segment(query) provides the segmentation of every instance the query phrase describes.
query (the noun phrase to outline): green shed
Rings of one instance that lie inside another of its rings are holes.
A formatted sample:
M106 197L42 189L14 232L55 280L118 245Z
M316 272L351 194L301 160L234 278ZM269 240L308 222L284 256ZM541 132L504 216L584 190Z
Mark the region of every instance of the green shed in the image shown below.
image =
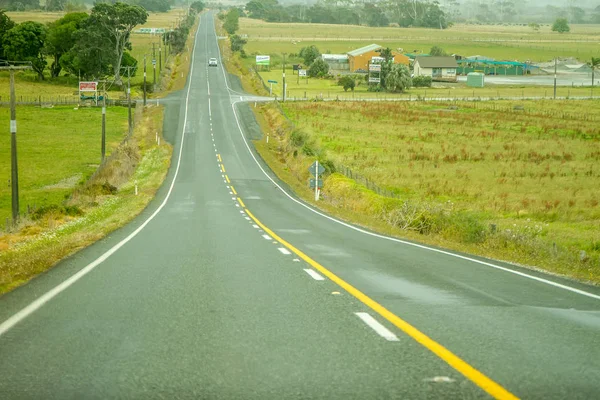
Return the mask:
M485 76L483 73L475 72L471 72L467 74L467 86L470 87L484 87L484 84Z

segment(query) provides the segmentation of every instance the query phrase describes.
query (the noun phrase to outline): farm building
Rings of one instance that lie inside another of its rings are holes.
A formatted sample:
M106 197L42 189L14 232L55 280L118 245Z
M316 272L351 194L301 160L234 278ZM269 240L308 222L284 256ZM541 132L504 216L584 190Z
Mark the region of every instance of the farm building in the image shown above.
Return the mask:
M419 56L415 58L414 65L414 76L429 76L435 81L447 81L456 82L457 78L457 71L458 65L454 57L449 56L447 57Z
M322 60L328 64L329 68L329 72L334 75L338 75L349 72L349 62L347 54L322 54L321 56Z
M349 70L352 72L367 72L369 63L373 57L380 57L380 53L376 51L383 48L375 43L370 45L354 50L347 53L349 64ZM398 52L392 51L394 58L394 63L409 65L409 58Z

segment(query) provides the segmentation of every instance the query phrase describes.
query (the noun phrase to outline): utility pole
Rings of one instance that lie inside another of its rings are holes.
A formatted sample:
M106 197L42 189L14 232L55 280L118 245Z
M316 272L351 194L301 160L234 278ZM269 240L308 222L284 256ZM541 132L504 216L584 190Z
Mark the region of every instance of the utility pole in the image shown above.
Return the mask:
M128 76L127 99L128 103L128 132L130 136L132 134L133 126L132 114L131 105L131 98L130 77L130 72L132 67L128 66L127 68Z
M15 226L19 217L19 196L18 173L17 150L17 140L16 135L17 131L16 110L16 99L15 90L14 71L12 68L10 71L10 122L11 144L11 178L12 200L12 212L13 226Z
M282 76L283 84L283 92L282 101L285 102L286 98L286 86L285 67L285 58L287 53L283 53L283 78Z
M153 76L153 93L157 92L156 91L156 59L155 44L153 41L152 46L152 52Z
M144 64L143 83L143 104L145 107L147 102L146 83L147 74L146 69L146 54L144 54Z
M556 99L557 91L557 58L555 58L554 78L554 99Z
M16 105L15 82L14 74L15 70L27 70L32 69L31 66L8 66L0 67L0 70L10 70L10 123L11 145L11 180L12 202L12 216L13 226L16 226L19 218L19 191L18 172L17 149L17 135Z
M158 55L159 53L159 74L162 70L162 42L159 42ZM162 39L162 36L161 37Z
M103 95L102 118L102 128L101 149L101 163L104 163L105 158L106 144L106 81L104 81L103 84Z

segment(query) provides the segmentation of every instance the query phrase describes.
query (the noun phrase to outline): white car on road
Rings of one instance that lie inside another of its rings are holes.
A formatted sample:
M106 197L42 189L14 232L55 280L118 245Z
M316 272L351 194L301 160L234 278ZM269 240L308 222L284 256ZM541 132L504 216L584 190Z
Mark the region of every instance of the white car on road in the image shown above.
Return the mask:
M215 66L216 68L217 64L217 59L215 58L210 58L208 64L210 66Z

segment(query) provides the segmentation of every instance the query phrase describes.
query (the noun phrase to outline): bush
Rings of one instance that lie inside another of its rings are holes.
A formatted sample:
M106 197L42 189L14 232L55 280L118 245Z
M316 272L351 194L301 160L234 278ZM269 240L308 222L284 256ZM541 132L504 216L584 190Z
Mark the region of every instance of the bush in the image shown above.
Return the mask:
M312 45L307 47L303 47L300 51L299 55L304 61L305 65L311 65L315 60L321 56L321 54L316 46Z
M242 52L243 50L243 46L248 42L244 39L243 39L238 35L234 35L236 34L230 36L231 51L235 52L237 51Z
M318 58L311 64L308 70L308 75L313 78L318 77L323 77L327 75L329 70L329 66L326 62L319 58Z
M432 77L426 76L415 76L412 81L414 87L431 87L432 85Z
M355 80L349 76L343 76L338 79L338 83L337 84L343 87L344 91L346 91L350 88L353 92L356 85L356 84Z

